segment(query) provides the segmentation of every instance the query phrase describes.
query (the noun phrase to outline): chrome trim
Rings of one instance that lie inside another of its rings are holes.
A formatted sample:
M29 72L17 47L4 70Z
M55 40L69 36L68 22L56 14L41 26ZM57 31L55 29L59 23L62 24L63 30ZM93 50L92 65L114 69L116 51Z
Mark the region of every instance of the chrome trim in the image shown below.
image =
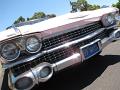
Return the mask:
M46 62L44 62L40 64L33 68L32 68L28 71L27 71L24 73L16 77L14 77L12 73L9 73L9 77L10 75L9 79L9 83L11 83L8 85L12 86L12 89L15 89L14 86L15 81L21 77L28 76L32 78L34 82L33 86L29 87L31 88L36 84L38 84L40 82L45 82L51 78L53 74L53 70L51 73L48 77L43 79L39 78L39 73L38 75L39 71L40 70L46 66L50 66L55 72L59 71L72 65L82 62L84 59L83 54L80 50L80 53L73 53L73 55L60 61L53 64L50 64ZM107 45L113 41L113 37L111 36L109 37L107 37L102 40L98 39L94 41L89 44L87 44L87 46L94 43L98 42L99 48L100 46L100 51ZM86 46L85 44L84 48ZM112 35L114 32L111 34ZM13 82L10 82L11 81Z
M104 28L97 30L98 31L91 33L93 34L88 35L85 37L72 41L59 46L49 50L47 50L48 53L62 48L65 48L78 43L84 41L93 37L100 33L105 29Z
M120 36L120 30L120 29L118 29L112 33L112 38L113 36L114 40L120 40L120 37L118 38L117 39L116 35L118 32Z
M56 67L54 67L55 72L56 71L59 71L65 68L78 63L82 62L81 54L80 53L76 53L71 56L60 61L55 63Z
M113 39L112 37L108 37L106 38L105 38L101 41L102 45L102 49L103 49L114 40Z
M117 25L113 25L105 28L106 29L113 29L111 28L116 29Z
M15 82L19 79L23 77L28 77L32 79L33 81L33 82L32 86L26 89L23 90L29 90L33 88L34 86L40 82L45 82L51 78L53 74L53 67L54 65L55 67L54 63L52 67L52 65L46 62L44 62L40 64L33 68L31 68L31 70L25 72L25 73L18 75L20 76L14 77L14 76L12 72L9 72L8 77L8 81L9 87L13 90L17 90L19 89L15 88ZM40 78L39 74L40 70L41 70L45 67L47 66L51 68L51 72L48 76L44 78Z
M9 83L8 81L9 87L13 90L17 90L19 89L15 88L15 82L19 79L23 77L28 77L32 79L33 81L33 82L32 86L26 89L23 90L28 90L32 89L35 84L39 84L38 83L36 79L31 71L31 70L28 71L16 77L15 78L11 71L8 75L9 77L8 76L9 81L8 79ZM23 81L23 83L24 83L24 82Z
M30 36L26 38L25 43L25 50L29 53L36 53L40 51L42 47L42 42L41 44L42 40L38 38L34 35L35 36ZM26 46L27 40L30 38L34 38L38 40L39 44L40 45L38 50L34 52L32 52L27 49L27 44Z
M120 30L120 29L118 29L114 31L110 34L110 36L105 38L101 41L102 43L102 50L104 48L113 41L116 40L120 40L120 39L116 39L115 37L115 33Z
M88 44L83 46L84 47L80 47L80 52L81 52L83 56L82 55L83 59L84 60L89 59L90 58L98 53L102 50L102 46L101 41L102 40L98 39ZM99 51L98 51L94 54L90 56L87 58L84 57L82 49L84 48L92 45L94 44L97 43L99 48Z
M110 28L112 24L113 27L113 23L114 24L114 26L117 21L115 19L115 15L113 18L112 16L113 14L112 13L108 13L108 14L103 15L101 20L104 26ZM111 21L110 23L108 17L112 17L113 19L111 24Z
M25 59L17 61L18 62L13 63L9 64L11 63L7 64L4 64L3 67L5 69L15 66L15 65L27 62L32 61L32 60L37 58L38 57L39 57L44 54L47 53L49 53L62 48L65 48L78 43L84 41L93 37L97 35L105 30L105 28L101 28L101 29L95 31L97 32L93 32L93 33L86 36L82 38L69 42L54 48L49 50L43 51L42 52L37 54Z
M45 82L51 78L53 74L53 68L51 64L46 62L44 62L40 64L33 68L31 68L31 70L35 77L37 78L38 82ZM51 72L47 77L43 78L42 79L39 75L40 71L45 67L50 67L51 68Z
M15 58L10 60L6 59L1 55L0 55L2 60L4 60L2 61L6 63L14 61L19 57L21 53L20 49L17 45L17 44L12 42L8 42L3 44L2 43L1 48L4 46L4 45L9 43L10 45L10 43L15 45L18 50L19 50L18 54ZM3 50L1 50L1 51L2 51Z

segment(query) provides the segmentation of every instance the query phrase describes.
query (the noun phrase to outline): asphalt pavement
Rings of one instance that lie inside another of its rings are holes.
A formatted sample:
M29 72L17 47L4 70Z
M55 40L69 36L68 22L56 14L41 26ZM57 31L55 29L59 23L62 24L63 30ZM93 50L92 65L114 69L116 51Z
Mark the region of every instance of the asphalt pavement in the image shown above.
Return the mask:
M85 62L78 65L76 65L60 72L54 75L48 82L40 84L40 85L35 86L32 90L120 90L120 41L117 41L112 43L105 48L101 54L102 55L97 56L86 61ZM4 86L3 88L6 86L4 84ZM5 79L4 82L6 82ZM6 89L2 89L5 90L7 90Z

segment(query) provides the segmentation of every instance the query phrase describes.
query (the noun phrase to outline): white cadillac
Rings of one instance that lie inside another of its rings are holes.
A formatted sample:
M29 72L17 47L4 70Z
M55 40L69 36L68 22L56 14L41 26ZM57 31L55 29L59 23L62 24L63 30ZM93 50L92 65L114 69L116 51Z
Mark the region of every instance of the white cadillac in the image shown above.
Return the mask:
M0 56L2 65L5 70L8 70L8 81L10 89L15 90L28 90L33 88L36 84L40 84L45 82L49 80L53 75L55 73L72 65L74 65L82 62L96 55L100 54L104 47L110 43L115 40L118 40L120 37L120 30L118 29L116 24L117 22L116 18L119 13L117 8L109 7L111 8L105 8L92 11L86 11L82 12L70 13L60 16L42 21L39 19L27 22L17 24L13 25L6 30L0 32Z

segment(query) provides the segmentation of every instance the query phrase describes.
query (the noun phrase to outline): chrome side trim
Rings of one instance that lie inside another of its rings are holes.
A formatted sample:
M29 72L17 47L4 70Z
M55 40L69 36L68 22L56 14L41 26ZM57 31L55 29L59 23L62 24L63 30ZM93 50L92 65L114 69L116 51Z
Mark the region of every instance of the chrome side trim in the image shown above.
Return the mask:
M15 65L27 62L32 61L32 60L37 58L38 57L39 57L44 54L47 53L49 53L62 48L65 48L78 43L84 41L93 37L97 35L105 30L105 28L101 28L101 29L95 31L97 32L93 32L93 33L86 36L82 38L69 42L54 48L49 50L43 51L42 52L37 54L25 59L17 61L17 62L5 64L3 66L4 70L5 69L15 66Z
M117 33L120 29L118 29L114 31L110 34L110 36L105 38L101 41L102 43L102 50L104 48L113 41L116 40L120 40L120 39L116 39L115 37L115 33Z
M111 28L116 29L117 25L113 25L105 28L106 29L113 29Z
M112 33L112 38L113 36L114 40L120 40L120 29L118 29ZM116 34L119 34L119 37L116 36Z

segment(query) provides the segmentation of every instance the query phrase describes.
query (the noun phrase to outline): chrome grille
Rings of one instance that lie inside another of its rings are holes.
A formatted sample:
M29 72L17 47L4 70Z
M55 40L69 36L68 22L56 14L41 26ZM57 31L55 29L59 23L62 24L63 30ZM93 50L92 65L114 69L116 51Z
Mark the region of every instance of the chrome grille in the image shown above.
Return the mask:
M29 70L29 69L34 67L42 62L48 62L52 64L53 63L57 62L70 56L74 53L74 49L70 48L64 48L66 49L62 49L49 53L45 54L38 58L30 62L29 62L15 66L11 68L11 69L14 74L14 76L16 76L23 73L24 72L28 70Z
M64 43L72 41L83 37L90 34L99 29L103 27L101 23L102 22L94 22L94 23L89 25L86 27L81 28L77 30L76 30L66 33L53 37L52 37L48 39L46 39L42 42L43 46L43 48L42 46L43 50L45 50L56 47L57 46L64 44Z
M15 66L11 68L11 69L14 74L14 76L16 76L23 73L31 68L32 68L39 64L43 62L48 62L52 64L59 61L64 59L70 56L75 52L79 52L79 48L84 45L89 44L91 42L95 41L97 39L102 39L106 37L107 34L104 30L103 32L96 36L92 38L76 44L77 45L74 45L68 48L64 48L59 50L57 50L53 52L45 54L34 60L26 63Z
M98 35L94 37L89 39L76 44L77 45L73 45L67 48L65 48L58 50L48 53L45 54L36 59L26 63L20 64L11 68L12 72L13 72L14 76L16 76L23 73L31 68L35 67L37 65L42 62L48 62L52 64L53 63L57 62L66 58L70 56L75 52L79 52L79 49L80 47L89 43L96 40L97 39L102 39L106 37L110 31L111 30L106 30L102 32ZM43 42L43 50L50 48L51 48L61 45L67 41L72 41L80 38L86 36L84 35L88 35L93 32L97 30L98 29L102 28L102 24L99 22L97 22L91 25L92 26L85 27L81 29L77 30L67 33L60 35L59 35L55 37L50 38L44 41Z

